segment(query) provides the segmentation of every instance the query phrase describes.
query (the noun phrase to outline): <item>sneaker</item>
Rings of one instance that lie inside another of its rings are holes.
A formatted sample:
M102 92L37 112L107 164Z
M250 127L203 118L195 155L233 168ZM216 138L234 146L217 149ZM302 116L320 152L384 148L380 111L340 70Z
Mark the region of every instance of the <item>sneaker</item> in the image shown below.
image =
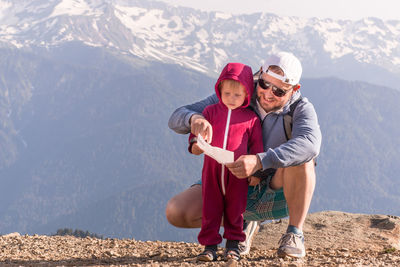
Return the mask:
M245 255L249 254L253 238L254 238L259 229L260 223L259 221L245 221L244 224L244 231L246 235L246 240L242 242L239 242L239 247L240 255Z
M279 240L278 257L283 258L287 256L291 257L300 258L305 256L304 237L303 235L300 235L292 233L287 233L282 235L281 239Z

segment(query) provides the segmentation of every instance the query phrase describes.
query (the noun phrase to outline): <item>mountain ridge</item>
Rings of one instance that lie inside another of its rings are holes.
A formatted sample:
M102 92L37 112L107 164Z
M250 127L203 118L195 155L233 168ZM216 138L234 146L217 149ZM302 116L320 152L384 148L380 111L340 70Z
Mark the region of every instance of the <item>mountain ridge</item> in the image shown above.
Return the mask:
M33 46L46 48L72 41L78 41L90 46L100 46L121 54L156 61L177 64L215 76L228 61L244 62L252 66L260 66L267 54L281 50L288 50L295 53L304 64L304 77L323 77L331 73L352 80L365 80L384 85L400 84L400 20L383 21L377 18L366 18L356 21L310 18L282 17L269 13L256 13L249 15L232 15L219 12L207 12L181 7L176 7L160 2L125 1L53 0L45 4L38 0L33 3L22 1L30 7L37 3L40 7L34 9L3 0L6 7L1 17L0 42L20 48L28 48ZM357 67L366 68L366 64L385 71L377 77L363 74ZM335 67L343 61L352 64L351 68L343 70Z

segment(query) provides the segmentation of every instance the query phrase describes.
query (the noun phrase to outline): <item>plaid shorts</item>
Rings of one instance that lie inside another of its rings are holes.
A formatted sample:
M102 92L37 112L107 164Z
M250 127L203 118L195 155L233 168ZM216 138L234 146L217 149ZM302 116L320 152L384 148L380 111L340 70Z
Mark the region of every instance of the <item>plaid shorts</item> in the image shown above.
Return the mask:
M245 220L252 221L262 221L267 220L278 219L283 218L288 216L288 209L285 197L284 198L283 188L276 190L271 189L269 185L274 173L270 173L267 178L262 180L259 185L255 186L249 186L247 198L247 204L246 209L243 215ZM201 184L201 179L195 183L196 184Z

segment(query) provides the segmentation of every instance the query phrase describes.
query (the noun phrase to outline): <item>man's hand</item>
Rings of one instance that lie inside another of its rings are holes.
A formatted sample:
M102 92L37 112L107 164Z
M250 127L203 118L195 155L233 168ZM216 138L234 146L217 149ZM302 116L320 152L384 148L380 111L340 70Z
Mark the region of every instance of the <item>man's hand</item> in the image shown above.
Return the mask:
M194 143L192 146L191 150L192 154L197 155L199 155L203 153L204 151L201 149L200 148L197 144L198 143Z
M191 129L191 133L198 137L198 133L199 134L204 138L204 140L211 144L213 134L211 125L203 116L198 114L195 114L191 116L190 121Z
M260 178L252 176L250 176L249 178L248 176L249 185L251 186L255 186L259 184L261 180Z
M262 168L262 165L260 160L257 155L241 155L235 162L226 164L225 165L231 172L234 175L239 178L246 178L250 176L258 170Z

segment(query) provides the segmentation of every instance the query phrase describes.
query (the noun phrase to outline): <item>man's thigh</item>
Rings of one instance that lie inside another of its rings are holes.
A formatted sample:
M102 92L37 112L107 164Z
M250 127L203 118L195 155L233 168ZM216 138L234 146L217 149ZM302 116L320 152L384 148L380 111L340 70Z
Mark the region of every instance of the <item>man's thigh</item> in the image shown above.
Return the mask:
M313 160L297 166L293 166L285 168L280 168L276 170L275 174L271 180L270 184L270 188L276 190L281 188L284 187L285 179L295 178L308 176L309 177L315 176L315 159Z
M282 188L275 190L270 187L271 180L282 174L280 168L274 172L270 173L266 178L261 181L259 186L254 187L249 185L248 192L246 210L243 215L245 220L254 221L261 221L284 218L288 216L288 209L285 197ZM191 188L198 187L192 191L189 189L183 192L184 194L187 191L188 194L194 194L192 197L196 194L200 194L200 203L201 201L201 179ZM202 203L195 205L200 207L198 211L201 217L201 209ZM181 200L186 201L186 197Z
M202 205L202 186L198 184L194 184L186 190L175 196L179 204L183 209L193 211L193 213L199 214L199 217L201 217Z
M252 221L252 220L261 221L267 220L278 219L283 218L288 216L288 209L286 200L283 192L283 188L277 189L272 189L270 185L271 180L275 175L279 175L279 168L275 173L271 173L268 177L260 182L260 185L255 187L249 186L247 199L247 203L246 210L244 214L244 219Z

